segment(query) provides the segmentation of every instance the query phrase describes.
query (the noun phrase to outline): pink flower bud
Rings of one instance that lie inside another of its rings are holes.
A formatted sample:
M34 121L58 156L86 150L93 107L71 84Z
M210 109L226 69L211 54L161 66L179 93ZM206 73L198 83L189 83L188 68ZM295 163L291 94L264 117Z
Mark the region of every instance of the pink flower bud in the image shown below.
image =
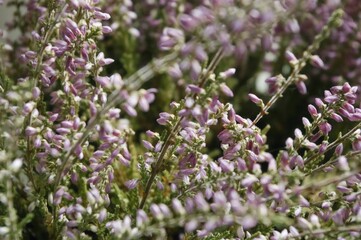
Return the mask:
M229 69L223 72L219 73L219 77L223 79L226 79L234 75L236 71L236 69L234 68L229 68Z
M175 79L179 79L181 78L183 74L178 64L174 64L174 65L168 68L168 73L171 77Z
M192 31L198 24L198 21L194 18L191 16L186 14L182 14L180 17L180 24L184 29L188 31Z
M314 66L322 69L325 68L324 62L322 60L318 55L312 55L310 59L311 64Z
M308 230L312 229L312 224L309 222L304 218L301 217L297 219L298 221L298 225L302 228Z
M37 57L37 53L33 51L27 51L26 53L25 51L25 56L29 59L35 59Z
M248 187L254 184L254 183L259 181L257 177L253 175L249 175L247 176L243 179L241 183L244 187Z
M39 130L33 127L29 126L27 128L26 126L25 132L26 136L32 136L38 133L39 131Z
M263 101L254 94L250 93L248 95L249 99L257 105L259 106L263 104Z
M343 118L339 115L335 113L332 113L330 117L337 122L342 122L343 120Z
M111 84L110 82L110 78L106 76L99 76L95 78L96 82L98 82L101 86L105 88L109 88Z
M325 136L326 135L332 130L332 126L328 123L326 122L324 122L320 124L319 128L322 132Z
M316 117L317 117L318 113L317 110L313 105L309 104L308 106L308 110L311 116Z
M298 60L295 56L291 51L287 50L285 53L285 56L289 63L293 64L292 65L297 63L298 61Z
M315 98L315 103L318 108L321 108L325 106L325 105L321 99L319 98Z
M352 144L352 149L355 151L361 151L361 141L359 139L355 140Z
M149 142L145 140L142 141L144 147L149 150L153 150L154 149L153 145Z
M344 156L340 156L338 159L338 166L340 170L345 171L349 171L350 169L347 158Z
M294 131L295 136L297 139L301 139L303 136L303 135L300 129L296 128Z
M348 82L346 82L342 87L342 91L345 93L349 93L347 92L351 91L352 88Z
M229 97L233 97L234 96L232 91L225 83L221 83L220 85L220 89L225 95Z
M307 118L303 117L302 120L304 127L307 128L311 127L311 123L310 122Z
M304 197L301 195L299 197L299 202L301 207L309 207L310 205L309 201Z
M342 154L343 150L343 144L341 143L338 145L337 146L335 149L335 152L336 156L340 156Z
M186 90L189 92L198 94L204 92L204 89L200 88L200 87L193 84L190 84L188 85Z
M104 26L102 27L102 31L104 34L108 34L112 32L113 31L111 27L109 26Z
M133 179L131 180L127 180L129 181L125 182L125 186L130 190L136 188L138 184L138 179Z
M34 100L37 100L39 97L41 93L40 89L38 87L34 87L32 90L32 96Z
M108 20L112 17L107 13L105 13L98 11L94 11L94 17L101 20Z
M114 62L115 61L111 58L102 58L98 60L98 64L101 66L109 65L110 64Z
M128 104L123 104L122 106L124 111L129 115L132 117L133 117L137 116L137 112L133 107Z
M307 88L305 83L303 82L305 81L297 81L295 84L300 94L304 95L307 94Z
M32 112L36 104L34 103L36 102L29 102L25 104L23 108L23 112L24 114L28 114Z

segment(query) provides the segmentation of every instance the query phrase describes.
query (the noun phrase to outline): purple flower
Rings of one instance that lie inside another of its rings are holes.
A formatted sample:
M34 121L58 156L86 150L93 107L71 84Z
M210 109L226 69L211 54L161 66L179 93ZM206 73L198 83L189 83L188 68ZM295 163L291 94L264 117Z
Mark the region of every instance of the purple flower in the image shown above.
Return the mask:
M250 94L252 93L248 94L249 99L257 105L260 106L263 104L263 101L254 94Z
M313 117L317 117L318 113L317 110L313 105L309 104L308 106L308 110L311 116Z
M307 88L305 83L303 82L305 81L298 81L295 83L298 90L300 94L304 95L307 94Z
M108 20L112 17L107 13L106 13L98 11L94 11L94 14L95 18L102 20Z
M131 180L127 180L129 181L125 182L125 186L130 190L136 188L138 184L138 179L133 179Z
M105 76L99 76L95 79L102 87L107 88L109 88L111 86L110 79L109 77Z
M245 187L249 187L255 183L259 181L257 177L253 175L249 175L247 176L242 180L241 184Z
M230 68L225 71L220 73L219 74L220 78L222 79L226 79L234 75L236 71L236 69L234 68Z
M252 228L256 226L258 222L258 219L254 216L249 215L245 216L241 221L241 224L243 228L243 229L247 230Z
M128 114L129 114L129 116L133 117L137 116L137 112L130 104L126 103L122 105L122 109Z
M200 93L204 92L204 89L201 88L193 84L189 84L187 87L187 91L191 92L192 93L200 94Z
M102 26L102 31L104 34L108 34L112 32L114 30L109 26Z
M142 140L143 145L146 149L151 150L155 149L154 148L153 145L149 142L145 140Z
M350 169L347 158L344 156L340 156L338 159L338 165L340 170L345 171L349 171Z
M324 122L320 124L319 127L322 132L324 135L328 135L328 134L332 129L332 128L331 124L327 123L328 122Z
M169 50L176 46L179 43L183 41L184 35L182 31L178 29L172 28L168 28L168 27L164 29L161 37L159 41L159 48L162 50Z
M138 227L140 227L144 224L149 220L147 214L141 209L140 208L137 212L136 221Z
M169 121L173 120L174 116L173 115L166 112L163 112L159 114L160 118L157 119L158 124L162 125L166 125L170 122Z
M193 219L194 220L191 220L185 224L185 231L188 232L192 232L198 227L199 223L197 220Z
M154 218L155 217L156 219L160 219L159 220L164 218L164 216L161 210L158 205L154 204L151 204L150 209L150 211Z
M33 127L28 126L27 128L26 126L25 133L27 136L32 136L38 133L39 131L39 130Z
M185 214L185 210L182 204L179 199L174 198L173 200L172 198L172 207L174 211L175 212L180 215L184 215Z
M324 62L322 60L318 55L312 55L310 59L311 64L314 66L322 69L325 68Z
M179 161L179 169L195 168L194 167L196 166L197 160L195 154L191 153L187 155Z
M220 89L225 95L229 97L233 97L234 96L232 91L225 83L221 83L223 84L220 84Z
M295 56L291 51L287 50L285 53L285 56L288 62L292 65L294 65L298 63L298 60Z

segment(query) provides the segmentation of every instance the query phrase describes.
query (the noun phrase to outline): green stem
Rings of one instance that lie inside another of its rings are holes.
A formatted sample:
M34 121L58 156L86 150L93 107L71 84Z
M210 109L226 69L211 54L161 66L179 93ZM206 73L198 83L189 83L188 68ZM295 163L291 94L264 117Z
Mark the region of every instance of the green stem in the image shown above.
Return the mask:
M328 228L311 230L303 232L298 235L293 237L295 239L304 238L302 237L309 236L314 236L320 234L324 234L333 233L337 234L343 232L350 232L352 231L359 232L361 228L361 225L359 224L354 224L356 225L342 226Z
M320 44L324 39L328 37L331 28L337 26L343 14L343 10L339 9L334 12L330 18L328 23L324 26L321 32L315 38L313 42L303 53L302 57L294 67L292 72L285 82L277 92L267 103L262 109L260 113L256 117L252 123L251 126L255 125L262 119L264 115L268 114L268 110L275 104L278 99L282 97L286 89L296 81L302 69L306 66L306 62L311 58L312 53L318 49Z
M326 147L325 153L334 148L339 144L343 142L350 137L355 134L355 132L359 130L361 127L361 123L359 123L353 128L351 130L341 137L340 137ZM313 159L318 158L316 157L320 155L316 155L318 154L314 155L309 158L307 158L304 160L305 164L310 164Z
M9 238L10 240L14 240L19 239L17 235L18 231L17 226L17 216L16 211L14 207L13 197L13 187L12 183L11 178L10 176L7 176L6 183L6 195L7 201L8 215L9 223L8 221L9 234ZM10 165L9 163L8 166Z

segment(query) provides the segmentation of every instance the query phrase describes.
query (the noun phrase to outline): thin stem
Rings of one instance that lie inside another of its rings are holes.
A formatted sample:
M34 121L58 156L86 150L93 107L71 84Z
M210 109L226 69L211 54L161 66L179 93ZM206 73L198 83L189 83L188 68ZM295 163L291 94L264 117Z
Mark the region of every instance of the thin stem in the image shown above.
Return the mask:
M338 162L337 156L336 159L329 161L321 165L309 172L304 175L307 176L308 176L313 174L321 170ZM350 157L355 156L361 154L361 151L354 151L356 152L352 152L346 155L346 157Z
M358 123L357 125L344 135L341 137L335 140L335 141L328 145L325 151L325 153L330 150L332 149L342 142L347 139L354 134L355 134L356 131L361 128L361 123ZM309 158L307 158L304 160L305 164L307 164L309 163L319 155L316 155L318 154L314 155Z
M303 53L302 57L294 67L292 72L285 82L277 92L267 103L262 109L260 113L256 117L252 123L251 126L255 125L262 119L264 115L268 114L268 110L273 106L278 99L282 97L286 89L296 81L302 69L306 66L306 62L310 59L312 53L319 48L320 43L329 35L330 28L336 25L341 19L343 12L340 8L333 13L328 22L323 28L321 32L315 38L312 44Z
M311 183L300 187L296 186L293 190L291 195L288 196L288 198L292 198L291 197L296 195L301 192L304 191L311 189L319 189L325 186L345 180L359 173L361 169L357 169L359 170L348 172L338 177L333 177L317 183ZM229 182L236 183L236 182L244 179L244 175L237 175L235 176L216 177L214 180L217 182ZM197 189L199 190L199 187L214 183L212 180L211 180L204 182L200 182L200 183L189 188L185 191L177 196L177 198L179 198L183 196L187 193ZM270 201L275 199L273 195L269 197L265 198L265 201Z
M32 78L33 82L33 88L37 86L38 80L38 78L40 74L40 68L42 64L43 57L45 49L47 45L50 40L50 38L55 29L55 26L58 22L60 17L65 10L68 5L68 4L64 3L63 6L60 7L60 11L58 13L55 17L52 23L49 27L47 33L46 31L45 36L40 49L38 53L37 62ZM30 158L31 146L30 137L27 137L26 142L27 140L27 158L26 158L29 169L29 178L30 178L35 190L37 189L32 172L33 165L31 160ZM29 114L25 121L24 122L24 132L25 130L25 126L30 126L32 121L32 114Z
M144 207L145 203L150 191L152 185L156 176L160 170L161 167L163 163L164 157L166 153L168 148L170 147L171 143L172 136L177 132L180 125L180 123L183 118L182 116L181 118L176 124L172 130L171 130L167 136L165 143L162 148L158 159L157 159L155 167L152 168L152 171L150 176L147 181L145 191L139 206L140 210Z
M14 200L13 195L13 187L11 179L11 176L7 176L6 183L6 194L8 213L9 220L8 224L9 232L9 239L13 240L18 239L17 234L17 216L16 211L14 207L14 203L13 200ZM10 165L9 163L8 166Z
M45 49L46 48L51 36L55 29L55 26L58 22L60 17L67 7L68 5L69 4L65 3L59 8L61 9L55 17L53 21L45 35L42 45L38 53L37 62L32 79L33 79L33 87L36 87L38 82L38 77L40 73L40 69L42 62L43 57Z
M268 110L272 107L279 98L281 98L286 89L292 84L294 83L301 70L302 70L305 65L304 61L302 58L299 63L294 69L290 76L288 77L286 81L282 86L277 92L276 94L272 96L272 97L262 109L261 111L254 120L251 125L252 126L256 125L262 118L264 115L268 114Z
M300 187L295 190L295 192L299 192L304 191L308 189L318 189L331 184L340 182L349 178L361 172L359 168L358 170L350 172L344 173L344 174L337 177L333 177L316 183L311 183L304 186Z
M332 228L318 229L308 231L300 233L299 235L292 237L295 238L301 238L306 236L313 235L323 234L330 233L335 232L333 233L347 232L356 231L354 232L359 232L361 228L361 225L359 224L355 225L345 226L340 226Z
M341 196L336 198L330 199L329 199L326 201L333 202L339 201L344 199L344 196ZM311 204L313 205L311 206L315 206L322 207L322 205L324 202L324 200L319 201ZM352 193L353 194L356 196L361 195L361 191L356 192Z
M311 137L313 133L317 128L322 121L324 119L329 117L328 114L331 111L327 111L329 110L328 108L325 112L324 117L323 117L320 115L313 121L311 126L308 130L308 133L306 129L306 133L302 136L301 140L299 140L297 145L294 147L293 152L297 152L302 146L302 145L306 139L307 140L310 136ZM318 133L317 131L316 135Z

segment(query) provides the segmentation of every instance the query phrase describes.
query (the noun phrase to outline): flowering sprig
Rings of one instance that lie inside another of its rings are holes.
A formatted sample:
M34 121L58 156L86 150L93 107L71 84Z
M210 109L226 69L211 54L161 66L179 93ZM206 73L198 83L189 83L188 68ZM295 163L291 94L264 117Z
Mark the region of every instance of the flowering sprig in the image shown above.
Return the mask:
M164 157L167 151L170 146L172 137L178 133L183 116L173 119L174 123L171 126L172 128L167 134L164 138L164 142L161 147L159 155L152 170L151 174L147 181L145 188L145 193L140 204L140 208L143 208L151 187L155 177L158 173L163 163ZM202 89L202 88L210 76L211 75L222 58L223 53L223 49L220 49L216 54L212 61L209 65L204 74L200 77L198 86L194 87L195 92L192 92L192 87L190 87L191 92L191 96L195 97ZM194 106L189 106L192 107ZM168 118L171 116L167 117Z
M323 28L321 32L316 36L312 44L304 51L301 59L297 59L293 53L289 51L286 51L286 57L293 69L289 77L286 80L282 77L273 77L276 79L273 81L268 80L272 85L276 81L278 85L281 79L280 87L277 91L267 103L262 107L261 111L254 120L252 124L257 124L261 118L265 115L272 106L283 94L287 88L291 85L295 83L298 85L301 90L300 93L305 93L305 85L303 81L305 80L305 76L300 73L306 65L307 61L314 58L312 55L313 52L318 49L322 41L328 37L331 29L340 25L341 18L343 14L342 10L340 9L333 13L328 22Z
M357 85L359 68L359 4L357 0L333 1L172 1L112 1L82 0L58 1L10 1L9 6L15 6L14 18L0 34L0 207L0 237L6 239L38 238L42 239L139 238L272 239L333 238L337 235L349 239L358 239L360 235L360 165L358 161L361 148L359 93ZM303 95L297 109L281 109L296 102L298 98L285 98L287 102L278 101L293 85ZM269 85L270 100L263 102L264 81ZM282 123L277 114L268 114L280 110L287 123ZM12 30L20 30L21 36L12 37ZM295 119L304 125L290 127ZM320 86L325 89L323 97L319 97ZM255 104L243 104L247 98Z

